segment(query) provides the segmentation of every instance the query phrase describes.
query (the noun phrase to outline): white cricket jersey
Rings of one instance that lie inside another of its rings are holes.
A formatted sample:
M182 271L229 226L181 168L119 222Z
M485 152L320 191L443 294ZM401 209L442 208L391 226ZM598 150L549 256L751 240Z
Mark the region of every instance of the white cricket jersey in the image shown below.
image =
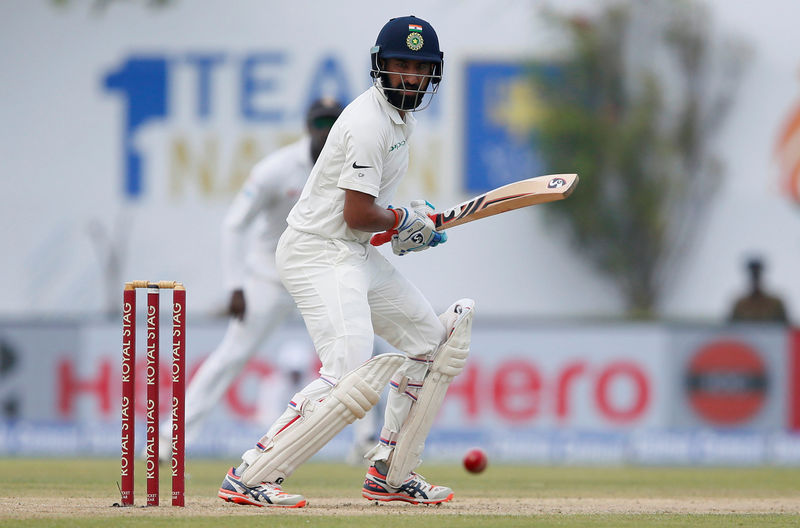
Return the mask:
M297 203L291 211L287 219L288 224L296 230L330 238L357 241L366 244L372 233L353 230L348 227L343 216L345 189L360 191L375 197L375 203L383 207L388 206L402 178L407 171L409 158L408 141L416 122L412 113L406 112L404 121L396 109L389 104L374 85L346 107L335 123Z
M226 288L233 290L243 286L246 267L252 272L268 278L275 278L274 255L278 239L286 227L286 217L300 195L312 168L309 136L303 138L278 150L262 159L253 167L248 178L227 212L222 231L222 256L223 278ZM246 248L248 241L252 241L250 248Z

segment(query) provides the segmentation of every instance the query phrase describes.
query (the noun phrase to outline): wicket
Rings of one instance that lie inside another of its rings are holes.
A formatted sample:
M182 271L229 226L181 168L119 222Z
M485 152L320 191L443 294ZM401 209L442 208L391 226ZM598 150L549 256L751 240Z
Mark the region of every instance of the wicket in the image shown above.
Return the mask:
M159 502L159 313L160 290L171 289L173 305L172 318L172 335L173 339L171 372L172 392L172 447L171 452L172 506L184 506L185 484L184 478L185 460L184 418L185 410L185 339L186 333L185 308L186 291L182 283L173 281L133 281L125 283L123 294L123 313L122 374L121 501L122 506L134 505L135 413L136 313L136 289L147 289L146 419L146 468L147 506L157 506Z

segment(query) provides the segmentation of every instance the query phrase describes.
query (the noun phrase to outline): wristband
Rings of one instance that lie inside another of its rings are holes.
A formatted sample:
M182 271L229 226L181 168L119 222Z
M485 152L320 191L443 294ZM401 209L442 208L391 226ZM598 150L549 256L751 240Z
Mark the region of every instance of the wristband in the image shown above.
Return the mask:
M397 229L400 223L400 215L397 209L394 208L390 206L388 209L393 212L395 216L395 220L392 227L390 229L392 230Z

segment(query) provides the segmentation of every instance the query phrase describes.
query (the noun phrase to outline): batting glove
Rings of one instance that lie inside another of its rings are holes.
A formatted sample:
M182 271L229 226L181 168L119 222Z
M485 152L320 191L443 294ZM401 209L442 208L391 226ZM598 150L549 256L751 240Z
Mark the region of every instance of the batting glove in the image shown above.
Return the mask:
M434 207L425 200L415 200L410 202L410 208L397 208L397 212L402 215L396 233L391 237L392 251L397 255L401 256L411 252L422 251L446 242L448 235L436 231L433 221L429 215L435 211Z

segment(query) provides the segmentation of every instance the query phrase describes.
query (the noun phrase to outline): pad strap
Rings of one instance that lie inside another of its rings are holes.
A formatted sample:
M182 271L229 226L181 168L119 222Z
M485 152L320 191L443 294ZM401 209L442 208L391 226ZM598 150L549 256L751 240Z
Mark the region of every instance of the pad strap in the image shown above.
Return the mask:
M397 439L399 433L388 429L384 426L381 431L379 440L381 444L393 447L396 445Z
M390 387L398 393L406 396L413 401L417 401L418 394L423 385L422 380L412 380L406 376L398 373L389 381Z

